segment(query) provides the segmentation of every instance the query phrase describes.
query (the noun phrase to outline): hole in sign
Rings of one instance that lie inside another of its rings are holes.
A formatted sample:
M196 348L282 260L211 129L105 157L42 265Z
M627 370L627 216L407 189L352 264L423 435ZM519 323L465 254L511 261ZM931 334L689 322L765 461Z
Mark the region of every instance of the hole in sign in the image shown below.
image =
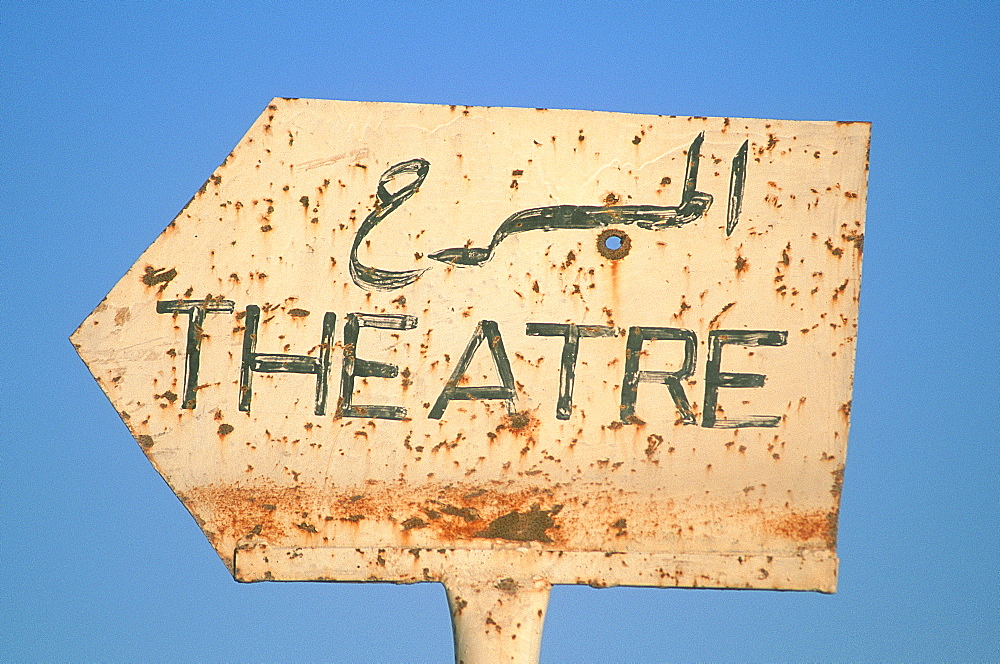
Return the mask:
M628 235L621 231L608 229L601 232L597 240L597 248L600 254L606 258L613 260L618 260L623 258L629 253L631 246L631 241Z

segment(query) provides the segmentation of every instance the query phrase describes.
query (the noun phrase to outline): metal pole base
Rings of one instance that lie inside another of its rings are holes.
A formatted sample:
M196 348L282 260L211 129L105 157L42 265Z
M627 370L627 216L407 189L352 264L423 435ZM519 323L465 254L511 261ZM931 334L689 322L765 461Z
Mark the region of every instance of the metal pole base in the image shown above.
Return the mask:
M544 620L552 584L544 580L521 579L493 577L487 580L467 579L449 579L444 582L452 617L455 645L455 659L458 664L488 664L504 662L538 663Z

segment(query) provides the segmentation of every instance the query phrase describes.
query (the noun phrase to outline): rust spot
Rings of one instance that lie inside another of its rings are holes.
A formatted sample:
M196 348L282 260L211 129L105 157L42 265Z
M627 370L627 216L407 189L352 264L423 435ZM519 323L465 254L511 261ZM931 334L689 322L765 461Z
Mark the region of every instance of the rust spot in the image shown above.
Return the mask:
M724 306L717 315L712 318L709 324L709 330L718 329L719 322L722 316L736 304L736 302L731 302Z
M538 503L532 505L529 512L525 513L513 511L493 520L486 529L475 533L475 537L507 540L512 541L537 541L550 544L553 540L544 532L555 525L553 518L561 509L562 505L554 505L551 510L541 510Z
M657 434L653 434L647 437L647 446L645 450L646 457L652 460L660 446L663 442L664 438Z
M747 260L742 256L738 255L735 261L735 269L737 276L749 270L749 264Z
M480 520L479 512L475 508L465 507L460 508L452 505L444 505L439 508L441 513L462 518L467 522L472 522Z
M515 435L525 435L532 436L537 430L541 423L539 419L534 414L529 411L518 411L504 417L500 424L496 428L496 432L499 433L505 430Z
M157 284L161 284L160 289L162 293L167 284L177 276L177 271L173 268L154 268L151 266L146 266L142 281L146 286L153 286Z
M604 198L602 202L604 206L609 207L616 205L622 201L622 197L614 192L608 192Z
M845 241L852 242L859 254L863 252L864 238L864 233L851 233L842 236Z
M565 269L572 265L576 260L576 254L571 249L567 254L565 262L561 264L561 269ZM537 280L535 283L537 284Z
M842 466L831 473L833 477L833 484L830 490L831 495L832 495L839 506L840 497L841 497L844 475L844 467Z
M418 517L412 517L402 522L403 530L410 530L416 528L421 528L426 526L428 524L426 522Z
M500 580L495 585L496 588L511 595L517 594L520 585L512 578L508 577Z
M154 399L164 399L168 402L172 404L177 400L178 395L169 390L159 395L154 395Z
M231 425L226 423L222 423L218 428L218 432L217 432L220 437L224 437L234 431L234 427Z
M310 315L310 312L307 310L299 308L295 308L288 310L287 314L293 317L300 318L305 317Z
M309 202L309 197L304 195L300 198L300 202L303 206L304 208L308 209L310 201Z
M638 145L641 141L641 140L640 136L636 135L633 139L632 142L634 145Z
M795 512L775 518L765 518L763 523L765 530L772 534L801 542L806 542L812 540L819 540L831 548L836 544L836 530L837 512L833 511L814 510L807 512Z
M147 449L154 445L154 439L149 435L143 434L136 437L137 442L139 443L142 448Z

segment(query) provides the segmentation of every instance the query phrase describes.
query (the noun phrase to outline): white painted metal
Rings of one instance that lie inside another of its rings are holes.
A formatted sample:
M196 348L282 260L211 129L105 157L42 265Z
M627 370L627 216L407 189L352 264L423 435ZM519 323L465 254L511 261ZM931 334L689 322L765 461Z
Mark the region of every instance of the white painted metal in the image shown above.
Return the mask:
M238 580L440 581L447 585L457 628L481 636L458 641L459 659L496 661L501 649L525 661L537 654L548 587L553 583L832 590L836 588L836 529L849 419L863 230L868 124L647 116L608 113L275 99L206 184L74 334L73 342L144 451L199 523Z

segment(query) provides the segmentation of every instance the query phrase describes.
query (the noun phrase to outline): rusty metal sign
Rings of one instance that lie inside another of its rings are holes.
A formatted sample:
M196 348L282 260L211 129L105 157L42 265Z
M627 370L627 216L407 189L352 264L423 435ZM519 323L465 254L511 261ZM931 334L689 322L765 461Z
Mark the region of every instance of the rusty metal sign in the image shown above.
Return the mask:
M237 580L443 581L460 634L458 658L532 657L537 651L548 588L556 583L835 591L838 508L849 422L867 170L869 124L650 116L595 112L274 99L229 156L71 338L75 346L151 462L179 496Z

